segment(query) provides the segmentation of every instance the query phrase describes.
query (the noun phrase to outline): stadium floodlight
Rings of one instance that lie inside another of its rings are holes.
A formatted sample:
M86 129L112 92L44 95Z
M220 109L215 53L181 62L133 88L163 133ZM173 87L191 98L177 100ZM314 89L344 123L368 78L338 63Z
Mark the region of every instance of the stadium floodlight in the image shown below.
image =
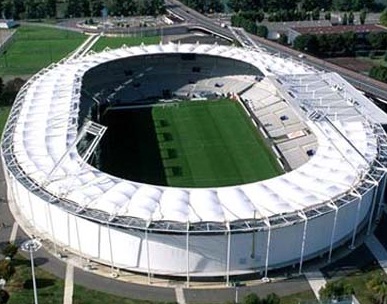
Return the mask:
M31 267L32 277L33 286L34 298L34 304L38 304L37 291L35 276L34 265L34 260L33 253L39 250L42 246L41 242L36 239L31 239L22 243L21 248L23 251L31 253L30 254Z

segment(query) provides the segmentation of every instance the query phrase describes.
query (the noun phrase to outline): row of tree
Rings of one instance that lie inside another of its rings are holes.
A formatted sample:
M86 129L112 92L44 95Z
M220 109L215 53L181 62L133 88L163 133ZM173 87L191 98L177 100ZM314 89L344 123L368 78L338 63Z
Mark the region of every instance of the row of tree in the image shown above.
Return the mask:
M321 300L330 300L331 303L337 302L339 300L355 294L355 290L351 284L340 281L329 281L325 286L321 288L319 292ZM370 296L371 302L375 304L385 304L387 301L387 280L385 275L381 272L376 272L368 279L365 286L367 291ZM335 299L337 301L331 301Z
M225 6L221 0L181 0L181 2L193 9L201 13L217 13L224 12L225 10Z
M298 0L294 1L282 0L230 0L226 3L228 8L235 12L243 12L254 11L256 12L262 10L268 13L273 13L282 10L292 12L299 11L306 12L302 14L317 14L312 11L319 11L323 10L328 11L359 11L364 9L369 10L383 10L382 5L376 0ZM202 13L222 12L227 8L224 4L225 1L219 0L182 0L182 2L194 9ZM291 20L307 20L302 18L298 19L295 18Z
M383 50L387 49L387 32L373 32L363 35L358 35L353 32L344 32L346 33L334 34L324 34L320 35L310 34L301 35L295 38L293 43L293 47L298 50L307 52L315 55L321 57L348 56L354 56L358 50Z
M320 9L315 9L311 11L307 11L303 9L299 10L288 10L280 9L275 12L266 13L268 21L273 22L301 21L310 20L320 20ZM235 14L246 19L256 22L262 22L265 17L265 13L262 9L257 11L241 11ZM350 25L354 24L355 18L353 11L343 14L342 19L342 25ZM367 12L364 10L362 10L359 15L360 23L364 25L365 21ZM324 19L329 20L331 19L331 13L328 11L324 13Z
M381 66L376 66L372 67L369 73L369 76L373 78L387 83L387 67L380 65Z
M278 295L274 293L269 294L265 297L264 298L260 298L257 294L253 293L248 293L243 299L242 304L280 304L280 299Z
M67 17L97 17L102 16L104 11L109 15L120 16L143 15L157 15L165 12L165 5L164 0L67 0L65 4L65 12ZM3 13L6 18L25 19L31 19L54 18L57 16L58 0L0 0L0 13Z
M237 27L241 27L245 29L248 32L255 35L266 38L268 34L268 30L266 26L262 25L257 25L257 23L256 22L246 18L239 14L236 14L231 17L231 25Z

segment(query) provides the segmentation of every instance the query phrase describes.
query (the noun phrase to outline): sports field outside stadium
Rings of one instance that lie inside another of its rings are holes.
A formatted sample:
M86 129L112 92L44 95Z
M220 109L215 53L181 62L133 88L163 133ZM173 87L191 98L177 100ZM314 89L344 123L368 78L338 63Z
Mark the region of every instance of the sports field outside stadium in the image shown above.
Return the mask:
M231 100L218 100L214 101L191 101L122 110L115 110L109 111L104 115L102 123L108 126L108 133L102 143L101 162L99 166L101 170L123 178L146 183L178 187L215 187L247 183L274 177L282 172L270 150L267 146L239 103Z

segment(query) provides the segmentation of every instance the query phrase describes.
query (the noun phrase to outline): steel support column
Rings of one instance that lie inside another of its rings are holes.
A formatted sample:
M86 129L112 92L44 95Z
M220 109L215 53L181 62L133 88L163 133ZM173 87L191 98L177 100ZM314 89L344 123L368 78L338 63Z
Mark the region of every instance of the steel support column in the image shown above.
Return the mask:
M308 220L306 215L302 212L302 214L300 211L299 216L304 219L304 225L302 237L301 251L300 256L299 273L300 274L302 273L302 269L303 263L305 246L306 240L307 228Z
M332 254L334 242L336 229L337 220L339 208L333 203L329 204L329 206L335 210L335 213L332 228L330 243L330 246L328 256L328 263L332 262L331 261Z

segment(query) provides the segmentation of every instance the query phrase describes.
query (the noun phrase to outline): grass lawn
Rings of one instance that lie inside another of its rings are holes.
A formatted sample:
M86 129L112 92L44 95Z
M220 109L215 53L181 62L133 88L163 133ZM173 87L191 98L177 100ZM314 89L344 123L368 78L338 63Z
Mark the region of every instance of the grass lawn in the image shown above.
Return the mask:
M256 129L250 121L238 102L227 100L220 100L211 102L182 102L166 106L159 106L123 111L110 111L105 115L103 123L108 125L108 139L103 142L103 170L118 176L142 182L163 185L187 187L203 187L232 185L246 183L269 178L278 175L281 171L271 152L265 145Z
M281 297L281 304L296 304L309 302L312 303L317 303L317 300L312 290L308 290L303 292L293 294L286 296Z
M32 283L30 261L17 253L13 260L16 269L15 273L7 283L5 289L9 292L10 296L8 304L16 304L33 303L33 287ZM64 281L45 271L40 267L35 267L36 280L37 286L38 300L40 304L56 304L63 303L64 289ZM104 303L115 304L142 304L151 303L153 302L134 299L130 299L86 288L78 285L74 285L73 298L73 304L100 304ZM39 265L40 262L38 258L35 261L35 265Z
M30 261L20 255L16 255L13 261L15 266L16 272L7 283L5 289L11 294L8 304L33 303L33 286L31 276L31 272ZM37 285L38 299L40 304L49 304L60 303L63 301L64 287L64 281L58 279L53 275L43 270L39 267L35 267L36 281ZM35 263L38 264L37 258Z
M107 47L112 48L110 49L118 48L125 44L128 46L142 45L140 44L144 43L145 45L154 44L158 44L160 41L160 36L147 36L143 37L101 37L93 47L92 49L97 52L101 51Z
M0 133L2 133L4 127L6 122L11 109L11 107L9 106L1 106L0 109Z
M113 304L143 304L156 303L154 302L136 299L123 298L115 295L101 292L95 290L91 290L84 287L78 285L74 285L73 298L73 304L108 304L106 303ZM161 304L162 302L158 302Z
M7 78L18 77L28 77L54 62L58 61L77 48L87 37L81 33L39 26L22 25L17 30L12 42L7 49L6 54L0 53L0 77L6 76ZM107 47L114 48L121 47L124 43L128 46L139 45L142 43L147 44L156 44L160 42L160 36L146 36L142 37L103 37L94 45L93 50L100 51Z
M82 34L74 32L45 27L35 26L27 26L23 25L18 28L13 41L9 46L5 55L3 54L0 55L0 77L6 76L9 77L22 76L24 77L32 75L53 62L57 62L80 45L87 37Z

